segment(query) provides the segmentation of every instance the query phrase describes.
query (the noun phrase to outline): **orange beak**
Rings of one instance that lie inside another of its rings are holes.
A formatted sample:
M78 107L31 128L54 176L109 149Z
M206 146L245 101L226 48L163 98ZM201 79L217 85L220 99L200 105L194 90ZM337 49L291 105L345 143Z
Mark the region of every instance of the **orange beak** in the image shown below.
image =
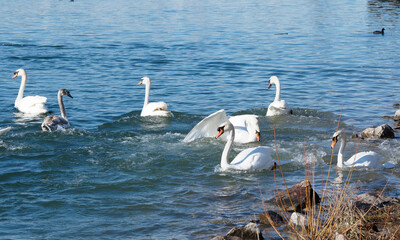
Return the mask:
M142 80L140 80L140 82L136 85L138 86L142 84Z
M256 131L256 138L259 143L260 141L260 132Z
M223 128L219 128L218 131L219 131L216 137L217 138L221 136L224 132Z
M272 85L269 81L268 90Z
M332 142L331 149L333 149L337 142L337 138L336 137L332 139Z
M17 77L19 75L17 74L19 73L15 72L12 78L13 79Z

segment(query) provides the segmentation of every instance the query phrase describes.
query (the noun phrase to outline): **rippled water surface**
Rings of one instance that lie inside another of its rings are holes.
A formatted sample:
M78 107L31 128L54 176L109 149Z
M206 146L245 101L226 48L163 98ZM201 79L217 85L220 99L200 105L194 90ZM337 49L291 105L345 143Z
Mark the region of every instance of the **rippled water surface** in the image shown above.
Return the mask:
M400 102L400 3L396 1L313 1L309 0L291 1L136 1L50 0L38 1L16 0L2 4L0 32L0 128L11 126L12 130L0 138L0 237L7 239L206 239L225 234L232 226L244 224L262 211L260 189L266 199L273 197L274 189L274 172L221 172L218 166L224 142L213 139L201 139L186 144L182 140L194 125L206 116L222 108L230 115L249 113L259 115L263 145L274 147L274 123L280 159L290 162L282 167L289 186L304 179L304 162L315 161L318 167L317 180L326 176L331 156L330 141L342 111L340 126L350 133L360 131L369 126L394 123L381 116L392 116L397 109L392 105ZM13 108L21 78L10 79L17 68L25 68L29 77L25 95L47 96L50 112L58 114L57 91L61 88L68 88L74 98L64 100L72 127L56 133L40 132L40 125L45 116L28 118ZM393 176L391 170L356 172L364 191L382 187L390 177L389 194L400 197L400 172L395 168ZM165 101L176 116L171 119L139 117L144 97L144 87L136 85L144 75L152 79L150 101ZM294 115L271 118L265 116L268 105L275 98L275 87L267 89L268 78L276 74L282 83L282 96L293 109ZM375 140L361 141L359 150L374 150L382 156L382 162L400 163L398 138L393 140ZM235 144L231 157L244 149L258 144ZM358 143L349 141L345 155L354 153ZM371 34L382 27L386 28L385 35ZM319 190L323 184L318 181L314 184ZM279 180L276 185L281 189L284 185ZM337 148L332 162L336 163Z

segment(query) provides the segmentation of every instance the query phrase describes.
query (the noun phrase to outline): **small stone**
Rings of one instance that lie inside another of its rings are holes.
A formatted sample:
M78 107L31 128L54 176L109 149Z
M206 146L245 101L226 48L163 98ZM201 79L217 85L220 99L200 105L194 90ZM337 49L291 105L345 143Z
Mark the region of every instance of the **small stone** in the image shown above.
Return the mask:
M267 213L268 213L269 216L271 221L273 222L274 226L279 226L285 223L285 222L282 216L279 214L273 211L267 211L267 212L263 212L259 214L259 218L260 222L269 226L271 226L271 224L269 220L268 221Z
M241 227L235 227L230 230L226 235L224 239L235 240L233 239L260 240L264 239L260 230L257 225L257 224L251 222L246 225L247 226Z
M278 208L284 208L288 211L295 212L301 212L311 205L320 203L320 198L318 194L314 191L309 181L303 181L289 188L278 193L275 198L268 200L267 203L272 204L278 204Z
M372 206L370 205L374 204L374 207L380 208L386 206L390 206L396 204L400 204L400 200L399 198L391 197L387 197L382 195L380 196L376 193L365 193L361 194L356 197L356 201L355 203L357 208L361 210L367 210Z
M307 226L308 224L308 222L305 216L302 214L295 212L293 212L290 218L290 222L298 226Z
M394 131L389 125L385 124L384 124L377 127L374 127L368 128L363 131L362 130L361 136L364 138L369 138L373 137L380 138L394 138L395 136Z
M399 130L400 130L400 121L395 121L394 124L394 129Z
M393 120L398 121L400 121L400 110L397 110L394 115Z
M347 240L347 238L342 234L340 234L336 232L335 235L335 240Z

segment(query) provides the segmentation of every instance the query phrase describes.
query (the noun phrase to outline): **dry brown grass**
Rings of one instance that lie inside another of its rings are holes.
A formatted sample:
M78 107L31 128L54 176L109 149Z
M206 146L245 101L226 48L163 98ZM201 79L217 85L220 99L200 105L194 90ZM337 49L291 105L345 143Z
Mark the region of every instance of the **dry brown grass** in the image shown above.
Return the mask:
M304 164L304 179L310 181L313 187L315 186L316 174L321 174L322 178L321 201L319 206L312 202L314 196L306 196L307 201L306 208L301 210L306 220L304 224L296 225L290 221L290 213L287 206L277 197L278 189L278 175L280 175L279 179L279 183L283 182L285 188L288 194L288 188L280 162L276 142L276 134L274 125L274 132L275 144L278 166L274 171L275 193L275 199L285 223L285 227L280 227L276 226L269 216L267 206L262 198L263 206L268 220L275 231L282 239L318 240L327 239L335 239L338 234L342 234L348 239L399 239L400 231L399 219L400 215L400 209L396 209L382 210L379 215L375 212L372 213L374 204L366 211L362 211L356 208L354 202L354 194L358 179L352 181L354 170L349 168L344 179L343 173L340 169L335 171L336 178L341 180L333 183L330 179L330 175L333 170L332 162L333 158L333 149L332 151L327 176L323 176L322 166L318 172L314 163L308 164ZM380 232L374 231L374 224L369 224L380 221ZM381 196L388 183L388 181L379 194ZM304 156L306 156L306 146L304 149ZM398 214L390 215L397 210ZM294 208L292 200L290 200L292 207ZM393 221L395 217L398 221ZM340 122L340 117L339 119L338 127ZM358 149L358 141L356 153Z

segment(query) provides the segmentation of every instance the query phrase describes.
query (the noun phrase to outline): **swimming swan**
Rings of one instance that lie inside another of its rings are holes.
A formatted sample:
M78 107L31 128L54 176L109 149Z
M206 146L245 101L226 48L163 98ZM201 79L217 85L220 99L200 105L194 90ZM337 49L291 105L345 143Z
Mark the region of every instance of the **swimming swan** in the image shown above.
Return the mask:
M21 76L22 79L21 82L19 90L18 95L15 101L15 108L16 108L21 112L34 115L43 114L47 112L48 111L46 106L45 105L47 99L46 97L38 96L39 95L33 96L29 96L23 97L24 92L27 80L27 75L25 70L23 69L19 69L14 72L12 79L16 78L17 76Z
M228 141L224 148L221 158L221 169L224 171L229 169L242 170L257 170L272 169L275 165L275 164L271 156L275 151L272 148L263 146L251 148L246 149L242 151L234 158L232 162L228 163L228 158L235 136L235 130L232 124L228 121L218 127L216 138L220 137L224 132L229 132Z
M167 117L171 117L174 115L169 111L167 109L167 104L164 102L153 102L149 103L149 95L151 83L150 78L146 77L143 77L137 85L145 84L146 85L145 92L145 97L144 104L142 109L141 116L158 116Z
M11 127L6 127L8 128L0 129L0 136L11 130Z
M276 93L274 101L270 104L267 111L266 116L273 116L285 114L291 114L293 113L289 106L288 105L285 100L280 100L280 98L281 88L279 79L275 76L271 76L269 80L268 90L274 83L276 86Z
M188 142L194 141L196 139L206 137L215 137L215 126L218 126L225 122L230 121L235 129L236 136L233 142L240 143L248 143L253 142L260 141L260 129L256 115L242 115L227 117L225 110L222 109L208 116L201 121L188 133L183 141ZM221 138L226 141L228 136L224 134Z
M58 101L60 108L61 116L53 115L47 116L44 120L40 128L44 131L49 131L51 132L60 129L65 129L70 127L70 123L69 123L68 119L63 102L63 96L68 96L71 98L73 98L70 93L67 89L60 89L58 92Z
M384 166L379 163L379 157L377 153L372 151L364 152L359 152L355 154L345 162L343 162L343 155L347 140L345 133L340 130L336 132L335 132L332 138L332 143L331 148L333 149L336 144L341 139L341 143L338 154L337 165L338 168L349 167L365 167L378 169L382 169L383 167Z

